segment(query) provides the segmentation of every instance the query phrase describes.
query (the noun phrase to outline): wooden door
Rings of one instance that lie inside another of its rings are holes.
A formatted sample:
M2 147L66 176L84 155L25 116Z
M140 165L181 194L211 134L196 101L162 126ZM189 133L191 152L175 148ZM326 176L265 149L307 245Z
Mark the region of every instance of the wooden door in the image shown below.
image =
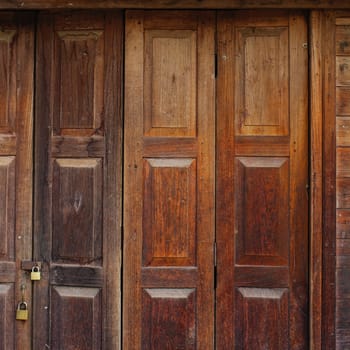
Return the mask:
M124 235L123 346L123 350L148 349L214 349L214 262L213 255L214 233L214 185L215 175L214 160L215 150L214 41L214 14L210 12L131 12L126 15L125 102Z
M117 349L120 343L120 270L121 218L121 141L122 125L121 120L122 52L123 22L121 13L113 11L103 12L43 13L39 15L37 36L36 79L35 164L34 259L42 263L42 280L34 283L34 306L33 349Z
M30 350L30 321L24 322L15 320L15 310L17 303L24 299L31 310L31 283L28 278L27 272L21 269L22 260L31 259L32 249L32 144L33 107L34 37L34 22L32 14L0 13L0 20L0 350L6 350L21 349Z
M308 200L307 195L308 173L308 73L307 27L304 15L297 13L274 12L221 12L218 16L218 85L217 96L217 211L216 215L217 255L217 349L308 349Z

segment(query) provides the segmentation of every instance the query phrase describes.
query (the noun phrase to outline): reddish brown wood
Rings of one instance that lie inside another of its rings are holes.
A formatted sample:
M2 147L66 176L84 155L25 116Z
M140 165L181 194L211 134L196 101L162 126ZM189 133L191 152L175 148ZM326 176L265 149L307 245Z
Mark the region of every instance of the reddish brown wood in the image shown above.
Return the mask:
M311 53L310 58L310 141L310 148L312 151L310 155L310 242L310 299L309 303L310 315L310 348L316 350L321 350L322 344L322 244L323 240L322 219L322 166L323 154L322 147L323 125L323 74L322 70L323 60L323 54L322 47L323 39L322 32L323 18L324 14L320 11L312 11L310 15L310 49Z
M322 297L323 301L322 314L322 335L323 333L322 346L323 349L335 349L335 284L336 280L335 275L336 262L335 258L336 236L336 189L335 185L336 175L336 139L335 135L336 131L335 126L336 122L335 118L336 102L336 67L335 46L336 36L335 17L333 12L327 11L324 16L323 33L323 42L324 68L323 72L324 82L323 103L324 107L323 132L323 233L323 288Z
M196 330L196 293L195 289L143 289L142 294L142 326L143 330L142 335L142 348L149 349L173 349L180 348L192 350L196 349L197 342L195 328Z
M81 12L71 13L40 14L38 26L36 115L38 127L36 131L35 234L34 258L43 262L41 282L35 285L35 309L34 348L43 348L47 346L55 348L118 348L120 344L120 309L121 179L121 141L122 129L121 116L122 50L123 20L120 12Z
M233 343L238 348L257 349L274 348L279 349L290 348L303 349L308 347L308 209L307 205L308 159L308 67L306 46L307 32L305 17L300 12L248 12L230 13L220 12L218 18L218 104L217 159L218 163L217 180L217 252L218 273L217 280L217 349L231 348ZM281 86L280 90L274 90L270 85ZM265 149L259 152L258 147Z
M72 0L68 2L65 0L48 0L44 2L40 0L2 0L0 4L1 9L58 9L62 8L69 9L79 9L83 8L92 9L115 8L144 9L217 9L264 8L322 8L337 8L341 9L350 8L350 4L348 0L344 0L340 1L336 0L302 0L273 0L269 1L263 0L252 0L243 2L240 0L203 0L199 2L198 0L174 0L170 4L168 0L145 0L141 2L137 0Z
M214 268L213 264L214 218L214 104L214 13L184 12L137 12L129 11L126 18L125 137L125 197L124 217L125 227L124 250L124 349L186 348L191 349L212 349L214 340Z

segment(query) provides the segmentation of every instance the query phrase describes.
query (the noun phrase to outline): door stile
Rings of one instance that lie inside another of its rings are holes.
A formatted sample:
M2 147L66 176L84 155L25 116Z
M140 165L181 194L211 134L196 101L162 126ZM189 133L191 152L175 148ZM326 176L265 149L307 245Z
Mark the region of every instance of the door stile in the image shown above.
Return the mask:
M232 292L232 285L223 281L234 281L234 269L229 267L234 267L234 245L232 231L235 222L234 213L234 203L232 199L234 196L234 168L232 165L232 154L235 154L234 131L234 100L235 82L232 78L234 75L234 34L231 28L232 16L232 12L223 11L219 11L217 17L217 83L216 126L217 130L216 135L216 233L217 255L217 278L216 299L221 301L216 303L216 349L227 349L232 347L234 343L235 318L232 312L227 313L227 310L233 310L234 306L234 296ZM221 99L218 101L219 95Z
M290 74L291 78L290 87L290 176L290 191L291 195L290 208L290 229L291 233L290 248L290 326L290 331L289 335L291 347L300 348L307 348L309 336L308 307L309 287L309 240L308 233L309 227L308 214L309 210L308 195L309 167L308 142L308 35L306 18L298 12L291 12L289 19L290 37L290 49L289 53L290 61Z

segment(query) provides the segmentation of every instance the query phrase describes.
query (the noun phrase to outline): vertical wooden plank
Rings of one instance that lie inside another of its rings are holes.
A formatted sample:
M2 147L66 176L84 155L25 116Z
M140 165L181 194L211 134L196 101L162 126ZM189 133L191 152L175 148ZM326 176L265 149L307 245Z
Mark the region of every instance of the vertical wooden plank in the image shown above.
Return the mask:
M124 26L123 13L120 11L109 11L105 17L105 41L110 47L110 54L106 55L105 70L105 84L104 101L106 120L106 145L104 187L105 194L104 199L104 211L109 214L104 216L104 235L103 254L105 261L105 289L103 306L104 310L103 316L105 325L107 329L103 334L104 338L105 349L121 349L121 263L122 207L122 158L123 120L123 53Z
M234 100L235 85L234 72L235 53L234 32L232 29L232 12L218 12L217 33L218 59L217 96L220 96L221 103L217 103L217 124L216 165L217 172L216 191L216 231L217 253L217 273L220 278L217 282L216 298L221 301L216 306L216 345L218 349L230 349L235 343L235 318L233 312L226 312L234 309L234 295L233 291L234 271L234 235L231 233L235 223L234 210L234 177L235 171L232 157L235 153L234 127L235 123L234 114L235 109ZM233 281L228 284L227 281Z
M143 210L142 187L142 169L143 107L144 86L143 79L143 54L139 54L144 51L143 40L143 14L136 12L126 12L125 49L127 58L125 64L125 133L125 146L124 153L125 157L124 170L124 252L129 252L124 257L124 267L123 274L124 278L123 313L123 348L127 350L141 347L141 294L140 273L141 257L140 253L142 246L142 236L138 233L142 232L142 223L141 219ZM132 313L128 310L138 310Z
M197 120L198 138L198 154L197 158L199 179L197 181L197 191L198 205L196 221L197 229L197 251L198 277L199 282L197 287L198 299L197 303L198 313L198 340L197 349L203 349L214 348L214 257L213 253L215 234L215 217L214 213L215 205L215 96L215 35L214 31L215 21L212 11L205 14L198 14L198 74L197 82L200 82L198 89L198 100L197 104L198 114ZM204 305L207 307L198 307Z
M21 287L25 288L25 297L31 308L31 282L26 272L21 269L21 260L28 260L32 258L32 200L33 144L32 138L33 128L33 97L34 89L33 85L34 73L34 18L33 14L17 14L20 31L18 36L17 53L18 57L16 70L17 74L17 90L16 123L17 145L16 178L16 227L15 231L16 241L16 268L17 274L16 301L21 300L22 296ZM31 320L24 322L16 322L16 349L20 349L27 350L31 349ZM32 309L29 314L32 315Z
M322 319L322 215L322 169L323 103L323 92L322 88L323 84L322 65L322 45L323 41L322 34L323 12L319 11L312 11L310 15L310 80L310 148L311 149L310 180L310 264L310 348L316 350L320 350L322 343L321 323Z
M322 316L322 335L323 333L322 346L323 349L335 349L335 273L336 263L335 259L336 239L336 187L335 183L336 175L336 143L335 126L336 122L335 113L335 85L336 81L335 72L335 13L331 11L325 11L322 40L324 47L323 51L324 55L323 77L324 81L323 85L324 89L323 94L324 115L323 126L323 223L323 287L322 299L323 301Z
M308 184L308 90L308 49L302 45L307 42L307 24L303 14L291 12L289 20L290 24L290 75L291 79L290 96L290 191L290 229L293 234L290 239L290 280L292 281L290 291L290 335L290 346L297 349L307 348L308 344L308 265L309 261L308 242L308 202L307 198Z
M38 68L35 81L36 85L35 110L35 123L36 127L34 136L35 140L35 144L41 146L35 148L34 183L34 232L36 233L33 238L33 256L35 260L45 262L50 262L51 256L51 247L50 226L52 221L50 204L52 200L50 187L52 187L52 183L50 180L52 167L49 161L49 151L51 147L50 134L51 129L39 127L41 125L47 125L52 112L51 94L53 93L51 87L52 62L53 58L53 16L41 14L38 17L36 55L36 64ZM33 328L33 343L36 348L43 349L50 345L49 292L49 263L42 264L40 287L39 284L34 284L33 295L35 295L33 302L33 313L45 326Z

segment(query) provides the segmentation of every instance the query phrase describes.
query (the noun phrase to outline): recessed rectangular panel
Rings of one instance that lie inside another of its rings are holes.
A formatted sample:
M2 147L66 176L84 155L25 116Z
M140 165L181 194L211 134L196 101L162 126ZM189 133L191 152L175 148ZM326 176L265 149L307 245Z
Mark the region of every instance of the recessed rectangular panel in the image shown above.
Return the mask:
M289 90L288 86L289 72L288 47L288 28L284 27L246 27L248 28L237 28L236 81L238 85L235 90L236 92L236 114L235 118L236 130L236 135L288 135L289 131Z
M337 208L350 209L350 178L337 178L336 183L336 206Z
M100 289L96 288L66 287L52 287L52 294L51 318L52 340L51 348L68 350L79 349L90 350L102 349L102 294Z
M350 146L350 117L337 117L336 120L336 138L337 146Z
M0 157L0 231L1 235L0 244L0 260L12 260L14 257L14 240L15 218L15 157Z
M196 349L196 294L195 289L143 289L142 294L142 349L146 350L161 349Z
M350 56L339 56L337 57L336 58L336 67L337 71L336 76L336 82L337 86L350 85Z
M146 30L145 35L145 87L144 96L145 118L144 122L145 134L151 136L194 136L196 127L196 105L197 89L196 80L197 64L196 60L197 44L196 42L197 38L196 31L190 30Z
M101 125L101 119L103 111L103 94L104 68L103 70L104 38L103 31L90 29L92 30L56 31L56 47L57 53L56 72L56 90L58 100L54 112L54 125L56 133L61 129L98 129Z
M196 160L192 159L146 159L144 162L144 194L143 217L143 262L144 266L168 266L195 265L196 215Z
M346 55L350 54L350 26L346 25L337 25L336 28L336 54L339 55Z
M337 87L336 90L336 114L340 116L350 116L350 87Z
M54 163L53 186L53 259L56 261L95 262L101 258L102 234L102 198L103 188L102 159L57 159Z
M14 108L15 96L11 95L12 90L11 85L13 84L12 77L13 72L15 69L15 62L13 59L14 55L13 44L13 39L16 33L16 30L1 30L0 35L0 128L8 128L9 126L11 112L10 110Z
M12 284L0 284L0 308L1 312L0 323L0 350L11 350L16 348L14 346L15 342L14 335L15 337L14 313L14 289Z
M237 288L236 291L236 330L235 349L252 349L256 350L277 349L281 350L288 349L288 289L241 288Z
M280 157L241 157L235 159L236 169L236 191L237 195L236 206L236 264L241 265L259 265L284 266L288 264L289 248L289 162L288 158Z

